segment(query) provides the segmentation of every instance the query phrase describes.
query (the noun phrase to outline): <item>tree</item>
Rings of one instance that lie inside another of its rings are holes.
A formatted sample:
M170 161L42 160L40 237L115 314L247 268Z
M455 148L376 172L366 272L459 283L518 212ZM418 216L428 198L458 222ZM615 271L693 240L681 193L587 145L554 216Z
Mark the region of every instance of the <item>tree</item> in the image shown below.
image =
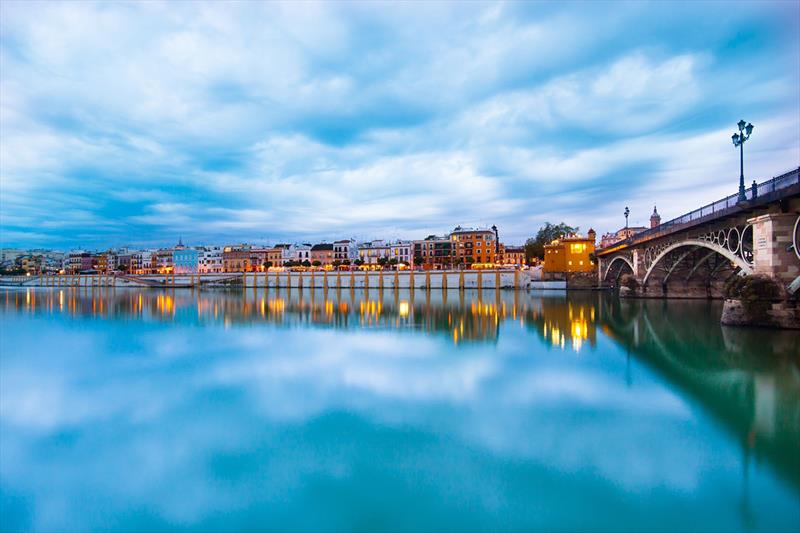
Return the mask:
M337 259L333 261L332 264L333 267L338 269L342 264L342 261Z
M312 266L317 267L321 266L321 261L317 260L316 260L311 263Z
M378 264L383 267L384 266L387 264L388 260L386 257L379 257L377 261Z
M341 265L344 266L349 266L351 263L349 259L345 259L341 261Z
M305 267L310 267L312 265L310 261L306 259L300 264Z
M267 270L273 266L273 263L270 261L264 261L263 266L265 270Z
M554 224L547 222L538 231L536 237L528 238L524 246L526 261L531 262L535 256L540 259L544 259L544 246L555 240L559 239L569 234L575 233L580 229L577 227L571 227L564 223Z
M364 264L364 261L361 259L357 259L354 261L354 265L356 266L360 266Z

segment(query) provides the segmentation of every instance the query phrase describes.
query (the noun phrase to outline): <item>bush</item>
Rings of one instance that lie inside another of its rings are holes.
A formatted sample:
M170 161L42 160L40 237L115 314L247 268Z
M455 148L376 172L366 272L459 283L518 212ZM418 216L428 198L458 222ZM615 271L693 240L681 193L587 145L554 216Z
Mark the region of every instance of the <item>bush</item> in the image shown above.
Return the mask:
M781 292L780 287L772 278L762 275L749 275L745 276L735 276L728 280L725 287L725 297L741 301L743 309L751 319L760 320L768 318L767 312L770 308L773 301L779 299Z

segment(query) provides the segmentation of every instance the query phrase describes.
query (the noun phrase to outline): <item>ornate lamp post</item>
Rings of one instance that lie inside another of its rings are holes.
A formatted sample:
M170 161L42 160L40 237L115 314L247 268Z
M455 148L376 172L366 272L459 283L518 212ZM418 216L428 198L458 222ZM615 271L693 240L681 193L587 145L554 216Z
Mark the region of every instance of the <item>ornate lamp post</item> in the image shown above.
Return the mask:
M625 227L627 230L628 226L628 219L630 212L629 208L626 206L624 211L625 223Z
M740 120L737 124L740 133L734 133L732 137L733 145L740 148L740 180L738 198L738 202L745 202L746 200L743 169L743 145L749 138L753 129L753 125L742 120Z

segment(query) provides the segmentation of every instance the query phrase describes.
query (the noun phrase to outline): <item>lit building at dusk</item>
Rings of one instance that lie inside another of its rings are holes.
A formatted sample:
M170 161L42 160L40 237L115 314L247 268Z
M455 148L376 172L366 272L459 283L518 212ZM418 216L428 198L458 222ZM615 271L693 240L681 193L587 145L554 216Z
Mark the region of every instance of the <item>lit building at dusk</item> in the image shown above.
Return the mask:
M595 250L596 233L591 228L585 237L577 234L569 235L545 245L544 272L592 272L595 268L595 264L591 258Z

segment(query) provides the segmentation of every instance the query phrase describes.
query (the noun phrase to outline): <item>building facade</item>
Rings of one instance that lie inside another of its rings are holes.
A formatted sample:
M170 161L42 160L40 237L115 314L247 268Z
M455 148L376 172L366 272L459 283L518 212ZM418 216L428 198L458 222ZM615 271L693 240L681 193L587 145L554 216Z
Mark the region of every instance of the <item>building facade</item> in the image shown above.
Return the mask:
M525 251L524 247L519 247L505 246L499 263L503 265L518 266L524 266L526 263Z
M185 248L175 249L173 253L173 270L175 274L195 274L199 272L199 263L200 251L196 249L183 247Z
M455 264L456 250L455 242L446 236L429 235L426 239L413 241L413 263L416 268L431 269L446 269L451 268Z
M348 240L340 240L334 242L334 259L343 263L346 261L352 263L359 257L358 250L358 245L354 239L350 239Z
M375 266L381 263L380 259L389 260L391 252L390 245L386 244L383 240L374 240L367 243L363 243L358 247L359 258L363 263L365 265Z
M498 245L495 232L491 229L475 228L464 228L457 226L450 234L450 238L454 245L455 249L455 260L456 264L472 265L488 265L496 263L499 255Z
M198 273L220 273L224 271L223 258L223 249L219 246L207 246L199 250L198 265Z
M595 264L592 258L595 248L596 233L591 229L585 237L577 234L569 235L545 245L544 272L556 272L560 273L579 272L592 272L595 268Z
M321 243L312 246L310 250L310 260L313 266L317 261L323 266L332 265L334 260L334 244Z

